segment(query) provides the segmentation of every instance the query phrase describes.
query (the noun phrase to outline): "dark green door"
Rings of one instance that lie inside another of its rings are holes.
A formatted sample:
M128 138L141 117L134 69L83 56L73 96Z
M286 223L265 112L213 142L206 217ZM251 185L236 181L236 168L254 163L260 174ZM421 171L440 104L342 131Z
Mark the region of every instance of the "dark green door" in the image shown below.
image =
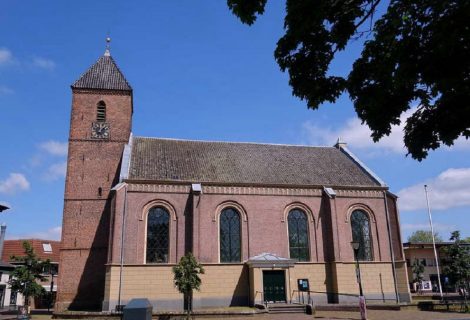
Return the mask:
M263 271L263 282L264 300L268 302L286 302L285 291L285 271Z

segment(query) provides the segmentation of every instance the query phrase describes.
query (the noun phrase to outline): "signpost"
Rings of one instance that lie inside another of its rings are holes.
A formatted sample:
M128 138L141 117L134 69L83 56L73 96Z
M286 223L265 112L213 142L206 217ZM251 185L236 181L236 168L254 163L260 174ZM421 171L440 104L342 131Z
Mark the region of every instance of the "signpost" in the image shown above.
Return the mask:
M27 308L26 306L20 306L18 309L17 317L16 319L26 320L30 319L28 315Z
M298 279L297 284L298 284L299 296L299 303L300 301L300 292L302 292L302 303L305 303L304 299L304 295L303 292L307 292L308 294L308 302L310 305L310 294L309 289L310 291L309 284L309 280L307 279Z
M309 291L309 280L307 279L298 279L298 290L304 292Z

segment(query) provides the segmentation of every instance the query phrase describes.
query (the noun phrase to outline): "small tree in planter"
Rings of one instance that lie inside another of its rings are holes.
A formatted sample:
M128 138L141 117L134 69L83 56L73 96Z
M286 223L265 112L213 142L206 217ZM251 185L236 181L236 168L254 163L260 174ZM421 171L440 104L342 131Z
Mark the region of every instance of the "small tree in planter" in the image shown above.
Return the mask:
M204 269L202 265L198 262L191 252L189 252L184 256L182 257L177 265L173 267L174 279L174 284L178 291L184 294L186 304L185 308L187 312L187 318L188 320L192 311L192 304L193 290L200 290L201 284L202 282L198 274L204 274Z
M30 242L24 240L23 245L25 256L20 257L12 256L11 259L15 262L21 264L13 270L11 278L8 283L11 287L11 290L21 293L24 298L24 305L29 315L29 301L30 297L36 297L45 293L44 289L36 280L43 281L47 278L43 276L43 271L50 266L50 260L43 261L36 256Z
M422 294L422 286L424 269L424 265L417 259L413 262L412 271L415 276L413 280L416 284L417 282L417 290L416 290L418 294Z

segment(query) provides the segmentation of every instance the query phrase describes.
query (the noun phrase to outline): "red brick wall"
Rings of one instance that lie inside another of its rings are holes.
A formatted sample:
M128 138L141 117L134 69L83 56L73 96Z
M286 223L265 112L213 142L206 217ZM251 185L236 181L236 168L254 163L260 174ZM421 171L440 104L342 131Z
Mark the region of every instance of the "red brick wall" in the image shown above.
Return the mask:
M145 216L143 220L143 208L153 200L164 200L172 205L176 213L176 221L172 216L170 219L170 242L169 263L177 263L180 257L184 255L185 247L185 211L187 203L192 197L188 194L167 194L164 196L157 196L152 193L144 193L128 192L127 198L126 229L124 234L125 240L125 244L124 259L125 263L140 264L144 264L145 246L146 232L145 228L146 224ZM123 208L123 202L125 189L123 188L116 193L116 208L114 212L113 245L110 263L120 263L120 255L121 231Z
M73 95L67 171L64 204L61 257L58 284L59 292L56 306L58 310L71 309L100 309L104 292L105 266L107 259L108 250L110 211L111 202L108 198L110 189L118 182L122 154L124 146L129 138L131 126L132 106L132 93L124 93L93 90L95 91L74 91ZM106 120L110 125L110 140L91 140L91 127L96 118L96 107L99 101L104 101L106 105ZM102 191L101 197L98 191L99 187Z
M404 254L402 244L402 240L400 228L398 207L397 204L397 199L389 194L387 197L387 200L389 212L391 229L391 233L393 241L393 245L394 245L393 249L396 260L404 260Z
M374 257L375 261L391 262L383 193L374 191L374 196L361 196L361 191L353 191L348 194L329 200L325 195L311 196L238 194L215 194L203 193L198 204L198 210L194 210L199 216L198 222L192 227L199 230L199 238L192 250L203 263L217 263L219 259L217 210L225 201L232 201L242 206L247 213L247 221L242 220L242 256L243 260L264 252L274 253L285 257L289 256L287 221L283 221L286 207L293 203L302 203L313 213L313 222L309 222L310 254L312 262L337 261L353 261L353 254L350 243L352 238L350 222L348 216L352 209L360 205L372 212L371 229ZM181 186L173 192L130 191L127 196L128 201L125 237L125 263L134 264L144 264L145 236L145 208L152 200L162 200L172 205L176 213L176 221L172 221L170 248L170 263L175 263L185 252L185 228L189 227L185 223L191 214L187 205L192 198L189 186ZM113 263L119 263L122 210L124 189L121 189L116 202L116 215L113 239ZM336 215L332 215L329 207L324 205L325 201L330 201L332 210L336 207ZM331 229L337 229L337 240L334 244ZM401 244L396 242L395 247L400 248ZM392 224L398 222L392 218ZM397 230L398 226L394 226L393 231ZM393 241L399 241L394 236Z
M116 141L122 141L127 142L131 130L132 96L130 93L123 93L108 91L91 90L91 91L75 91L73 93L70 134L69 139L89 139L91 136L91 123L95 121L96 117L96 107L99 101L104 101L106 105L106 120L110 125L111 140Z

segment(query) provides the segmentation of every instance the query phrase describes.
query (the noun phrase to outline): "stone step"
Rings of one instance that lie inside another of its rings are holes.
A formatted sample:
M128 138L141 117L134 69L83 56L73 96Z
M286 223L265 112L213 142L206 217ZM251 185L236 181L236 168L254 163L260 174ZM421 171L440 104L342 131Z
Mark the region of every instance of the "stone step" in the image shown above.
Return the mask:
M269 305L268 303L268 312L271 313L305 313L306 309L305 305L293 304L275 304Z

